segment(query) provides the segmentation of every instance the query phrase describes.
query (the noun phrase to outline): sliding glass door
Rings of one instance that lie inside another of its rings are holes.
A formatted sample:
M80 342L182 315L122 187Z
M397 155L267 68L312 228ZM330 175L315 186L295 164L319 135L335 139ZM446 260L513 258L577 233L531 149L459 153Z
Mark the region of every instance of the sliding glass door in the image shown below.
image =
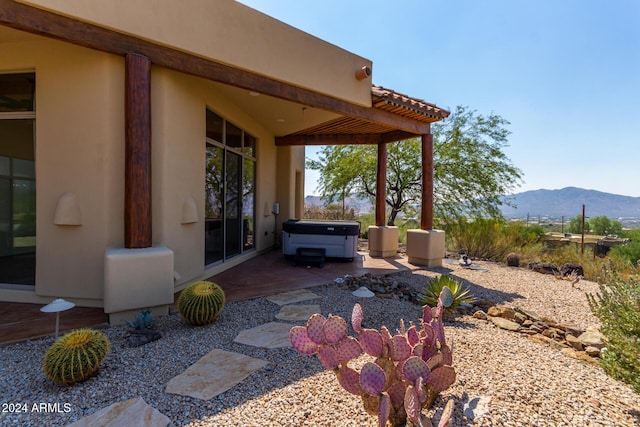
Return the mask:
M205 221L205 265L224 261L254 248L255 201L255 138L211 111L207 110L206 175L205 190L206 194Z

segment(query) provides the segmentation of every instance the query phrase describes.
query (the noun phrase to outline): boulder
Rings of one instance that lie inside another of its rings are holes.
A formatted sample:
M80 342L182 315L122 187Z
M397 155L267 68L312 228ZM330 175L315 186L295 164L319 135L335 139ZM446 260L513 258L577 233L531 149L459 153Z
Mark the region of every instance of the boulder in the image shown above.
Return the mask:
M589 330L579 336L578 339L584 347L595 347L601 349L606 346L603 341L603 336L600 332L591 330L590 332Z
M583 350L583 346L579 339L573 335L567 334L565 338L568 345L572 347L572 348L576 350L581 351Z
M510 252L506 257L506 262L508 266L517 267L519 267L520 263L520 259L519 255L513 252Z
M551 263L541 262L532 262L528 264L528 269L544 274L560 275L560 271L556 265Z
M489 320L494 324L500 328L503 329L511 331L518 331L520 329L520 325L518 323L505 319L501 317L495 317L489 316Z
M579 264L575 263L566 263L561 267L560 272L563 277L574 275L578 277L583 277L584 275L583 267Z
M499 317L512 320L516 319L516 313L514 309L509 307L503 306L495 306L489 308L487 312L488 316Z

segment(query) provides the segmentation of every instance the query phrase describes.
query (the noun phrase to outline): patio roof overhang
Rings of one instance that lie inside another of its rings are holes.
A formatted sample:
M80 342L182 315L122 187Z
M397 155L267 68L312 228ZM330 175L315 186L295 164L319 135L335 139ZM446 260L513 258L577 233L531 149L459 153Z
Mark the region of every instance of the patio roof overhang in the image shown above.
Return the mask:
M376 206L376 225L384 225L384 184L386 180L386 144L414 137L423 137L423 189L427 202L423 202L423 220L420 228L431 228L431 215L432 161L432 144L430 124L448 117L449 112L429 103L377 86L372 87L370 108L261 75L255 72L237 68L187 52L11 0L0 0L0 25L21 31L123 56L130 77L144 81L143 87L127 86L127 96L131 96L125 114L136 115L135 109L149 101L150 64L156 65L233 87L269 96L300 105L333 113L337 117L275 138L276 146L303 145L378 144L378 195ZM132 206L132 218L125 218L125 229L137 230L146 229L141 237L129 236L130 232L125 231L126 247L148 247L151 241L151 227L147 224L150 207L150 178L150 166L148 176L144 177L145 183L134 198L138 206ZM148 150L150 131L141 127L149 126L149 119L137 123L138 129L127 129L127 144L139 145L144 153ZM141 201L140 196L147 193L148 200ZM146 168L150 165L137 165L136 169ZM148 115L149 105L141 109Z

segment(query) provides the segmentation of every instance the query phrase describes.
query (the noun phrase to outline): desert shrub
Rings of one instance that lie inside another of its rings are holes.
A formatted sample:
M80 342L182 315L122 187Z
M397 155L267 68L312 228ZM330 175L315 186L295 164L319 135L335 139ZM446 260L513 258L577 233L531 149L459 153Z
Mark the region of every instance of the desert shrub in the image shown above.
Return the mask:
M600 280L605 267L621 273L629 271L630 265L627 260L613 256L605 258L594 257L592 247L585 247L583 255L580 246L576 245L565 245L558 248L552 249L547 248L540 251L537 258L531 261L548 262L553 263L559 267L566 263L576 263L582 265L584 272L584 276L587 280L596 281Z
M435 307L438 302L438 298L444 287L448 287L451 292L453 299L452 303L447 308L454 311L460 304L471 304L477 300L471 293L469 288L451 277L446 275L441 275L438 277L430 281L417 296L418 301L422 304L431 307Z
M637 266L637 261L640 260L640 241L634 241L624 245L620 245L612 247L609 252L609 255L617 257L628 260L632 264L636 264Z
M456 222L448 224L445 228L449 245L449 249L457 252L460 249L465 249L470 257L499 261L503 261L509 252L520 253L523 249L540 241L544 232L542 228L538 226L528 227L519 222L507 222L502 219L491 219L479 218L472 221L462 218Z
M606 349L601 356L600 363L604 370L612 377L630 384L636 392L640 394L640 284L634 278L624 279L609 269L609 273L604 275L605 280L599 281L599 292L595 295L587 294L592 312L601 320L601 333L605 336Z

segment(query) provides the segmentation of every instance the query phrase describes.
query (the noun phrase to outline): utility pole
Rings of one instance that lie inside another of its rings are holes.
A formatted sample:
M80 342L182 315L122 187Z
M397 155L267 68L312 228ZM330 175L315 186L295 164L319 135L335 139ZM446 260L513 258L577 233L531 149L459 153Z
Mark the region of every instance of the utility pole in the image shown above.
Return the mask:
M585 224L585 206L583 203L582 208L582 228L581 247L581 255L584 255L584 244Z

